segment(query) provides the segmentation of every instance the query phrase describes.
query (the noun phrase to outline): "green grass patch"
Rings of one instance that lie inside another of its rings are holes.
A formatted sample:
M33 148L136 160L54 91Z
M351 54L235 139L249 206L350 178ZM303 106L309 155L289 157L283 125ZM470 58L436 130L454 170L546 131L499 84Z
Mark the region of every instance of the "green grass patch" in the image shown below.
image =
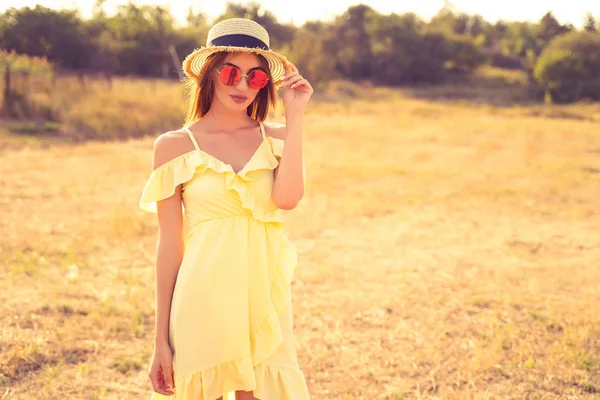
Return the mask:
M142 365L140 361L125 358L121 358L113 361L110 365L110 367L118 371L123 374L129 374L127 373L138 371L142 369Z

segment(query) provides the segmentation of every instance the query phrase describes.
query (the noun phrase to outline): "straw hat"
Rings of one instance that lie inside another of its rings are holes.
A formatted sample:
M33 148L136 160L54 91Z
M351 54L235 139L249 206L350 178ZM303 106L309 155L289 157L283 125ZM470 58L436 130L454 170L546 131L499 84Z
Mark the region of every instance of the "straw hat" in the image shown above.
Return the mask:
M188 77L197 79L204 64L208 56L214 53L223 51L256 53L262 55L268 62L271 76L275 86L279 86L283 83L281 80L285 75L288 62L285 56L281 55L270 50L269 43L269 35L265 28L252 20L240 18L231 18L219 22L210 29L207 36L206 47L197 48L185 58L183 62L183 70Z

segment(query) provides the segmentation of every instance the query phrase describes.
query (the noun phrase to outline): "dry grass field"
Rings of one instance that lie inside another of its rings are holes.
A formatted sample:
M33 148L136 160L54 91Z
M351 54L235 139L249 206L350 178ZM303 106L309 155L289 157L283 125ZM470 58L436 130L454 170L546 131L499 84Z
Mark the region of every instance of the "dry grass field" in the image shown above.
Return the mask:
M338 102L316 98L306 116L305 149L308 183L306 196L297 209L286 213L289 234L300 254L293 290L298 354L314 399L406 400L411 399L599 399L600 393L600 105L549 106L533 105L506 107L473 100L445 100L438 88L432 101L425 93L370 89L360 98ZM152 391L146 373L152 349L154 310L154 254L157 226L155 216L136 209L150 167L153 138L67 144L57 140L37 140L7 133L6 123L0 126L0 278L0 399L147 399Z

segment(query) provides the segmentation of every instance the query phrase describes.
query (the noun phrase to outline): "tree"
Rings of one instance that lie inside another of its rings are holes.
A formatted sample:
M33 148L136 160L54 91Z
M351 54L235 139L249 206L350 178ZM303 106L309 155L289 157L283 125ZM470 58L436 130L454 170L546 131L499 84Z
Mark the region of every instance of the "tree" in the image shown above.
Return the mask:
M473 37L477 37L480 35L485 35L487 42L491 33L491 25L486 21L480 15L476 15L469 18L469 21L467 27L467 33Z
M471 17L464 13L457 14L449 7L444 7L431 19L430 26L438 30L450 32L457 34L465 34L469 32L469 28Z
M547 12L541 19L538 24L537 31L537 35L541 41L540 49L544 47L556 36L561 35L570 31L570 27L563 25L561 25L551 12Z
M119 73L132 73L145 76L160 75L164 76L170 62L168 51L168 45L174 41L174 19L168 11L159 6L140 6L130 3L118 7L118 13L107 20L107 27L110 32L110 37L119 44L118 58Z
M542 53L538 59L534 72L535 78L551 97L553 101L562 102L571 102L583 98L589 98L600 101L600 35L590 32L573 32L555 38Z
M585 18L584 30L588 32L597 32L596 21L592 14L588 13Z
M106 13L104 9L104 5L106 1L107 0L96 0L93 7L92 12L93 19L106 17Z
M208 22L206 15L201 12L195 10L194 6L189 6L187 16L186 14L186 19L188 26L193 27L203 27L207 26Z
M506 25L506 30L501 41L501 47L504 54L508 56L526 57L528 50L533 50L537 55L543 47L543 46L538 39L538 35L536 33L536 26L528 22L511 22Z
M371 39L367 31L367 25L370 19L377 14L372 8L364 5L350 6L347 11L341 16L336 18L333 24L332 39L337 42L336 51L333 55L337 61L337 69L342 75L352 79L368 79L372 73L370 68L372 55L371 48Z
M0 47L9 50L14 50L19 53L42 57L47 57L50 61L54 61L62 67L73 68L86 66L89 53L89 43L82 20L76 12L65 10L57 11L38 5L34 8L24 7L19 9L13 8L7 10L0 18Z
M468 36L458 35L454 35L447 38L448 42L450 56L448 61L453 70L460 73L466 74L470 73L486 61L486 56L481 49L475 39Z
M423 22L414 14L410 13L402 15L393 14L389 15L373 15L366 27L366 32L370 39L371 64L370 68L373 72L371 79L380 84L393 85L412 82L415 78L415 66L419 60L419 54L431 54L430 48L419 48L422 44L422 37L421 33ZM427 67L435 68L431 60ZM424 73L428 77L433 74Z
M306 23L303 27L299 28L294 38L290 44L281 49L281 52L303 73L301 74L314 83L326 81L336 77L337 73L335 69L335 60L328 52L325 48L329 43L323 39L330 35L331 27L327 25L319 23Z

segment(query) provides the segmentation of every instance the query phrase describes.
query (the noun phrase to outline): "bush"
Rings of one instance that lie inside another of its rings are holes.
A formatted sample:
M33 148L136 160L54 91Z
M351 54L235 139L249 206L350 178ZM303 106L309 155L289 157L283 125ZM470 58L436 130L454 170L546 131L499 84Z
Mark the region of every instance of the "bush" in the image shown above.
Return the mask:
M449 45L451 49L451 56L448 64L449 64L452 70L466 74L470 73L485 62L487 58L486 54L482 51L480 47L472 37L463 35L453 35L448 37Z
M305 27L299 28L297 33L291 43L282 47L279 52L287 57L302 73L304 77L315 83L325 82L335 77L336 60L328 53L321 35Z
M0 111L0 115L11 118L21 118L48 117L44 109L34 102L31 97L30 88L43 86L52 79L54 72L54 65L43 58L19 54L13 51L9 52L0 49L0 86L1 92Z
M490 66L506 69L520 70L523 69L523 59L524 58L512 55L507 55L501 52L497 51L493 51L489 53L490 61Z
M443 81L447 76L445 64L452 56L452 52L448 38L449 33L440 31L430 30L422 33L419 37L415 39L411 47L405 52L412 56L411 63L406 74L409 79L407 83L438 83Z
M600 35L588 32L574 32L554 38L538 58L534 73L535 79L543 88L552 101L562 103L576 101L583 98L587 98L600 101Z

